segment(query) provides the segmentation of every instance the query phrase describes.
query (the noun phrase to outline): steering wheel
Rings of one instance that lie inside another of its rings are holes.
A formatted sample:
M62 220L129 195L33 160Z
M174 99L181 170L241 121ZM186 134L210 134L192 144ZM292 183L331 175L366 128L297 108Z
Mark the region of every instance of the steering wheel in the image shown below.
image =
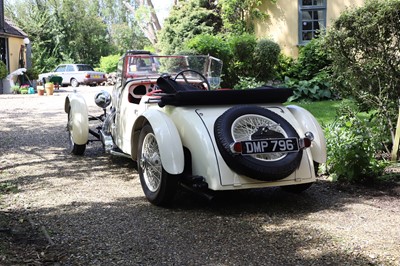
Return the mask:
M176 74L175 78L172 80L176 81L176 79L180 76L182 76L185 82L186 83L191 85L197 87L201 84L202 86L203 87L199 89L207 90L211 90L211 87L207 79L204 75L197 71L189 69L181 71L180 72ZM196 84L190 83L185 75L186 72L192 72L200 76L202 82L200 84ZM204 82L205 84L207 86L204 86Z

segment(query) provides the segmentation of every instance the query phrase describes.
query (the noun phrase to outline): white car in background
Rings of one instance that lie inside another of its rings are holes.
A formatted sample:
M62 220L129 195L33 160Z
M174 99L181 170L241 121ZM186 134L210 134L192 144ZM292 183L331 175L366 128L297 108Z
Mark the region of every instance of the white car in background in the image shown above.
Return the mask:
M52 76L60 76L62 79L62 84L59 84L65 86L70 85L74 87L77 87L82 84L85 85L98 85L106 81L107 81L106 73L95 71L90 65L86 64L62 64L57 66L54 72L39 74L39 81L44 83L49 81L45 79L48 79Z

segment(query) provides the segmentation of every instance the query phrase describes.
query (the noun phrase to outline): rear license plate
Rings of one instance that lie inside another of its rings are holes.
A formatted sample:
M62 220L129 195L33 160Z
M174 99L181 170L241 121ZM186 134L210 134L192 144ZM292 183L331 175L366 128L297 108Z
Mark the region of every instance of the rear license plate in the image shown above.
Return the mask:
M265 139L245 141L241 141L242 154L249 155L253 154L274 153L282 153L295 152L299 151L298 138L282 138L280 139Z

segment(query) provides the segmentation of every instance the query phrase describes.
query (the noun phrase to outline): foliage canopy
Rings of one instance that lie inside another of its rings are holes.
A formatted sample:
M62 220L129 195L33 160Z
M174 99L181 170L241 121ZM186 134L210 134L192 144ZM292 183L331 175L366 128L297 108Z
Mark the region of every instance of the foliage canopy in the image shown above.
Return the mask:
M368 0L363 7L345 11L335 22L325 38L327 48L332 60L332 69L333 83L342 96L352 97L357 100L364 110L378 110L377 114L382 120L386 121L391 130L393 139L394 133L394 122L397 111L400 92L400 29L399 25L400 17L400 0Z

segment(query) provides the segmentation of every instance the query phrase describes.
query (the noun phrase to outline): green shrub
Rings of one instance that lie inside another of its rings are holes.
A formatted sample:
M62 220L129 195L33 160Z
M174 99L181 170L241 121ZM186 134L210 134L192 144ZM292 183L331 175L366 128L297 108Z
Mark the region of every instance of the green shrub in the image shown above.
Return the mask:
M290 70L294 67L295 61L293 58L282 53L280 53L278 57L278 62L275 67L275 76L277 80L284 81L286 77L289 77L291 73Z
M207 34L203 34L195 37L186 42L185 47L187 49L195 51L195 53L200 54L210 55L218 58L223 60L224 64L228 64L230 60L231 56L231 51L227 45L227 43L223 40L222 36L215 36Z
M293 95L287 100L292 101L299 101L303 100L316 101L328 100L333 99L338 97L331 91L330 86L326 72L323 71L310 80L300 80L300 81L286 77L283 84L284 87L293 88Z
M6 78L6 77L8 73L6 65L3 61L0 61L0 80Z
M253 77L243 77L239 76L239 81L234 87L235 90L240 90L254 88L259 87L265 84L264 82L258 81Z
M254 58L255 62L256 74L257 78L262 81L267 82L275 77L275 67L278 65L280 52L280 48L278 44L270 40L266 39L262 39L257 42L254 52Z
M119 55L109 55L111 56L101 57L100 60L100 70L107 73L115 72L116 71L118 62L121 56Z
M327 50L323 41L323 39L315 38L308 43L304 46L299 48L299 55L297 60L293 67L288 71L290 72L289 76L296 78L300 80L309 80L315 77L319 72L324 70L331 65L331 61L328 57Z
M229 70L230 63L232 58L232 54L230 48L227 43L223 38L223 36L215 36L207 34L203 34L197 36L190 40L184 45L185 49L190 50L196 54L210 55L220 59L223 61L223 68L222 73L224 74L222 84L220 84L224 87L232 87L234 83L230 77Z
M371 181L380 175L388 163L384 160L378 159L377 154L382 151L383 143L387 141L387 137L381 134L382 123L375 119L360 119L350 107L345 106L341 108L341 115L337 118L335 122L326 127L325 132L327 140L327 149L328 155L327 166L327 170L333 179L341 181L358 182Z
M396 117L397 111L398 106L397 101L400 97L400 29L399 25L400 15L400 0L377 0L375 1L366 1L365 5L359 8L346 10L334 23L325 37L327 50L332 60L332 76L333 84L340 94L345 97L350 96L357 100L367 110L378 110L382 120L387 122L386 128L390 128L392 135L394 136Z
M234 35L229 38L229 43L232 53L233 58L232 59L232 63L229 68L229 71L236 74L236 77L241 76L255 77L256 76L254 55L255 49L257 42L255 35L251 34L245 34L241 35Z

